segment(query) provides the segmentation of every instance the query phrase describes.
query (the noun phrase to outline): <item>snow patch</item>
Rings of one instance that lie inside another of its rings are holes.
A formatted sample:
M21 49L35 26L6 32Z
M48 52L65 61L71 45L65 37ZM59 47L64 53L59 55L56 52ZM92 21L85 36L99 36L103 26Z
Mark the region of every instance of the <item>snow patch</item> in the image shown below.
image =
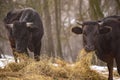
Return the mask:
M109 72L108 73L108 68L105 66L101 66L94 65L90 66L91 69L96 71L101 74L106 75L108 76ZM120 78L115 76L114 75L114 80L120 80ZM114 66L113 71L117 71L117 67L116 69Z
M0 58L0 67L3 68L9 63L15 62L15 61L13 56L5 55L4 54L4 58Z
M94 65L90 67L92 70L96 70L98 72L103 73L101 72L106 72L107 71L108 73L108 68L105 66L100 66ZM113 70L116 71L118 69L114 67Z

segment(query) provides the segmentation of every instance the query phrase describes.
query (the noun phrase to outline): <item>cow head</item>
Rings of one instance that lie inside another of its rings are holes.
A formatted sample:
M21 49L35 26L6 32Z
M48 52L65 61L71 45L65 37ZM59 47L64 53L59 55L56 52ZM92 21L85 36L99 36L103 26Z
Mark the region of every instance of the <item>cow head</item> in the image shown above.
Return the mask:
M72 32L73 32L77 34L83 34L83 45L86 51L89 52L95 50L96 49L95 45L96 47L96 41L98 36L102 34L108 33L111 29L108 27L101 27L99 23L97 22L87 21L89 22L78 23L83 26L81 27L83 28L77 27L72 28Z
M29 29L30 29L33 23L19 22L15 22L12 24L7 24L7 26L11 28L12 31L12 35L15 41L15 48L17 52L27 52L28 41L29 39L30 34L28 33L30 33Z
M22 10L20 9L16 9L9 11L6 15L3 21L5 21L3 22L8 24L13 22L17 20L19 20L20 17L22 13Z

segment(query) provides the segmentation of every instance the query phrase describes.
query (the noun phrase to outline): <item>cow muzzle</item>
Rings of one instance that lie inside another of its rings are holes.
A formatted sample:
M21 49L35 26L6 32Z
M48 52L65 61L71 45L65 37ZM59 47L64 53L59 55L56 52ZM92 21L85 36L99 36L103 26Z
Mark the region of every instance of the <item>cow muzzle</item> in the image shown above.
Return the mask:
M24 49L16 49L16 52L21 53L26 53L28 51Z
M23 53L25 51L21 50L15 50L19 53Z
M90 45L88 45L84 47L87 52L90 52L95 50L95 47Z

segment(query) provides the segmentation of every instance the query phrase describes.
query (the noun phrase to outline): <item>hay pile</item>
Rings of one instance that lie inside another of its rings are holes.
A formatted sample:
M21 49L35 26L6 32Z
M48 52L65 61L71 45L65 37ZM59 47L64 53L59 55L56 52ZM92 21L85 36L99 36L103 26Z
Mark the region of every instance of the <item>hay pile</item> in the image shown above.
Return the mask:
M17 63L12 63L8 65L6 65L8 66L4 68L6 69L0 69L0 80L106 80L106 78L104 78L104 77L100 75L96 72L92 70L91 70L89 66L91 65L90 62L91 64L92 55L93 55L92 53L86 54L87 53L83 50L79 53L81 54L79 58L78 57L78 61L74 64L69 64L66 62L60 59L54 59L54 63L53 60L53 59L46 57L42 57L41 61L37 62L33 61L35 60L28 59L27 62Z

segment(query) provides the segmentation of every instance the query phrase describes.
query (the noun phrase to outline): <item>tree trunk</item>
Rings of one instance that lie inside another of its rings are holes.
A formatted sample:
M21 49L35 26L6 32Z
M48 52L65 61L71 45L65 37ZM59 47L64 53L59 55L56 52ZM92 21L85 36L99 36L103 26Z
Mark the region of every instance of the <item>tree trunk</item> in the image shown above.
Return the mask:
M61 2L60 1L62 0L54 0L55 4L55 17L56 25L56 29L57 35L56 33L57 39L57 56L61 57L62 58L63 58L61 44L61 40L60 36L61 28Z
M53 41L52 31L51 18L49 10L48 1L50 0L43 0L44 4L43 8L44 12L44 16L45 14L44 19L44 25L46 29L45 33L46 31L46 34L47 40L46 40L48 44L48 48L47 46L48 50L47 48L48 54L50 56L55 56L54 48Z
M80 19L78 20L83 20L83 16L82 11L83 11L82 6L83 0L79 0L79 9Z
M4 55L2 56L6 55L13 56L12 50L8 39L6 30L1 20L0 21L0 25L1 23L0 28L0 54Z
M13 56L12 50L8 39L7 32L3 23L4 16L5 16L7 11L12 7L13 9L13 4L12 6L13 2L12 1L4 0L0 0L0 55L2 54L5 58L4 54L5 55L8 55ZM6 7L6 5L7 5L7 6ZM1 57L2 56L0 56L0 57Z
M104 16L100 8L100 1L98 0L89 0L90 11L90 15L91 19L96 20L100 18L103 18Z

